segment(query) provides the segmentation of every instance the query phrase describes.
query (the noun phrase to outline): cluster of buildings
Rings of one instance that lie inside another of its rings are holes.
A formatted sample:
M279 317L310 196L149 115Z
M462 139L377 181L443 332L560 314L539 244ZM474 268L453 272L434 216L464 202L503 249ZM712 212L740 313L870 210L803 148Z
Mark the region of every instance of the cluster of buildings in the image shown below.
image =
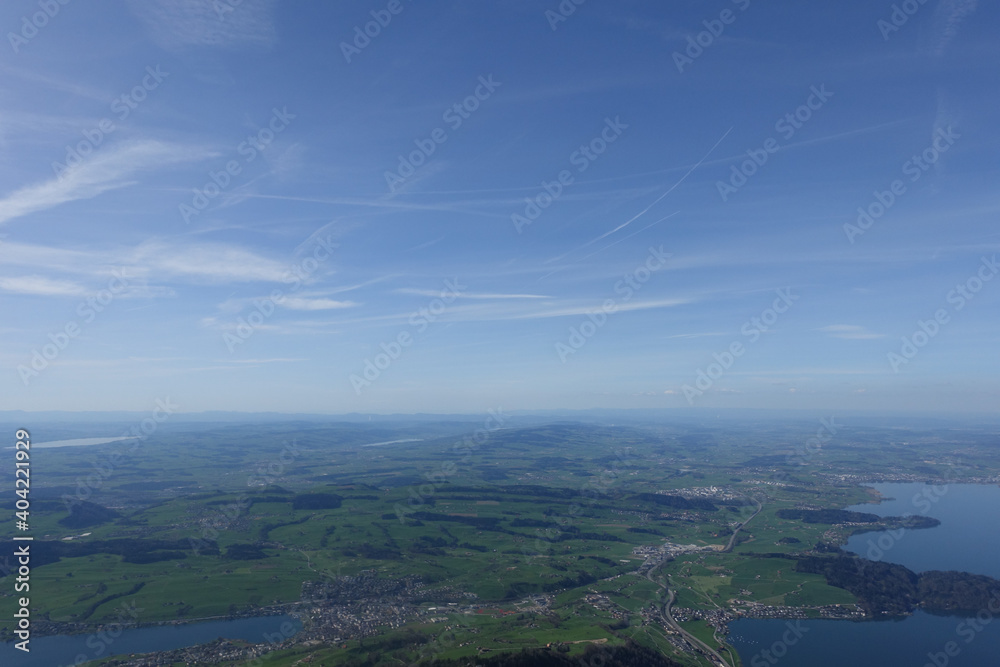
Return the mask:
M738 615L728 610L722 609L701 609L675 608L670 612L676 622L681 622L695 620L704 620L721 634L728 634L728 623L736 619Z
M672 615L676 621L704 620L721 634L728 634L728 623L740 618L757 619L805 619L818 616L824 619L856 620L865 618L865 611L858 605L839 605L809 606L811 607L769 605L756 602L735 600L731 609L707 609L673 608Z
M657 560L657 564L663 561L668 560L682 554L704 552L715 552L721 550L722 545L692 545L694 544L682 545L666 541L662 544L658 545L645 545L634 547L632 551L633 555L644 557L649 563L649 559Z
M923 473L908 473L887 471L867 473L827 474L828 478L844 484L861 485L868 485L880 483L932 483L993 484L1000 484L1000 474L975 475L973 470L958 468L960 467L946 462L924 461L930 465L946 466L945 471L953 472L951 480L947 474L937 477Z
M707 487L696 487L672 490L659 491L658 493L666 495L677 495L689 499L702 498L702 499L726 501L733 500L737 500L743 497L739 494L733 492L723 487L709 486Z
M378 635L386 628L395 629L403 626L426 613L424 609L400 602L394 603L385 603L365 601L352 604L338 604L313 608L310 613L311 623L309 628L303 631L302 636L297 637L297 643L304 641L314 640L326 643L337 643L349 638L354 639ZM429 616L424 620L429 620L437 617Z
M785 619L808 618L807 612L818 613L820 618L829 619L860 619L865 617L865 611L858 605L842 605L838 604L830 605L806 607L772 606L754 602L740 602L736 613L742 618L769 619Z
M282 640L254 644L222 640L207 644L153 654L120 656L108 663L109 667L171 667L176 664L213 664L223 662L250 662L269 652L294 646L327 645L384 634L387 629L397 629L413 622L436 623L452 622L456 615L487 614L506 615L528 612L546 613L554 599L553 595L535 595L508 606L514 609L474 603L475 594L461 592L449 587L429 589L413 577L393 578L379 577L371 569L356 576L340 576L320 582L304 582L301 602L280 609L263 607L256 610L260 614L291 612L305 619L305 626L301 631ZM427 599L434 599L437 606L426 606ZM444 627L446 632L454 626Z
M626 620L631 616L630 612L611 600L606 594L592 593L586 595L584 599L589 604L596 609L602 611L609 613L614 618L620 620Z
M273 650L286 647L278 644L251 644L220 639L210 643L169 651L141 655L117 656L104 663L106 667L172 667L178 663L187 665L206 664L229 661L252 661Z

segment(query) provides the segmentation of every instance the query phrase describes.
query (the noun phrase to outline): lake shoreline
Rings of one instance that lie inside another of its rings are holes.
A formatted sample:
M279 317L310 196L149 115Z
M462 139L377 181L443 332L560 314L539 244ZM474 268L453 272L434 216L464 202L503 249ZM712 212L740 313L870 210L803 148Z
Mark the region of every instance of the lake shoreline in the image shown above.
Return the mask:
M881 617L866 614L863 618L845 620L818 618L802 620L809 632L800 643L785 644L781 639L792 619L777 617L766 619L739 618L728 624L726 642L738 652L744 664L749 665L785 652L802 664L818 667L852 664L862 667L890 664L925 664L929 655L937 655L947 643L960 639L961 658L949 663L955 667L991 664L990 657L1000 651L1000 634L995 627L973 635L965 625L978 614L972 611L932 611L918 606L910 612ZM995 481L966 481L944 484L892 480L884 482L864 482L860 486L873 492L868 502L847 506L846 511L877 513L881 517L899 516L912 507L911 514L930 515L939 521L936 534L917 529L901 531L854 531L839 545L844 554L874 562L892 563L918 574L934 571L954 572L998 578L987 559L979 562L980 567L971 567L972 562L955 563L970 550L957 547L956 536L977 537L976 522L1000 512L1000 495L993 491L1000 487ZM932 560L918 546L929 539L940 545ZM868 552L879 559L866 558L865 547L871 544L880 545L881 551ZM975 644L959 631L963 628L970 637L979 637ZM914 551L922 560L912 561Z

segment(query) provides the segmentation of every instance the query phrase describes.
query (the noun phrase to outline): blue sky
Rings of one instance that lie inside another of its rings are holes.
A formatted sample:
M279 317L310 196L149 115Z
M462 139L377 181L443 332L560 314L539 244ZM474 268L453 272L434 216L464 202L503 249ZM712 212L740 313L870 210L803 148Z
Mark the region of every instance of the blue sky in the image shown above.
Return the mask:
M892 2L767 3L756 0L684 2L303 2L163 0L94 3L9 1L0 8L0 298L0 402L8 410L144 410L166 396L183 409L306 412L485 412L488 408L701 407L994 411L1000 394L997 373L1000 289L992 259L1000 246L997 6L972 0L913 1L894 15Z

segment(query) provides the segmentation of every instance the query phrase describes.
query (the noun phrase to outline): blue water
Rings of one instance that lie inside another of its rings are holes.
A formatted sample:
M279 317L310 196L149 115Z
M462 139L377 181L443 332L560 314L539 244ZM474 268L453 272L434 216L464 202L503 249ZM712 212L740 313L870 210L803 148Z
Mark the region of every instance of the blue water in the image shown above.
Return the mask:
M742 620L731 623L729 641L738 651L745 667L761 667L775 665L782 667L982 667L996 667L1000 662L1000 619L988 625L974 627L966 620L955 617L943 617L918 612L900 621L863 622L824 620L802 620L798 632L791 631L784 620ZM785 637L794 643L784 644Z
M295 633L302 628L301 622L289 616L260 617L139 628L120 631L116 638L114 624L105 627L107 634L100 634L40 637L30 639L30 654L16 649L13 643L0 644L0 663L6 667L67 667L111 655L171 650L211 642L221 637L259 643L278 640L279 635L291 625Z
M818 620L802 621L797 634L782 620L740 620L730 624L730 642L737 649L745 667L843 667L995 667L1000 664L1000 620L985 610L980 620L918 613L900 620L869 622ZM869 558L901 564L915 571L960 570L1000 578L1000 487L973 485L932 486L920 484L876 484L875 488L890 501L847 508L882 515L922 514L943 521L935 528L888 533L869 533L852 537L845 548Z
M970 485L878 484L873 487L890 500L877 504L856 505L847 509L887 516L901 516L908 513L929 516L941 520L941 525L935 528L899 531L894 534L881 532L861 534L850 538L845 548L866 558L901 564L916 572L939 569L964 571L1000 578L1000 487L993 485Z

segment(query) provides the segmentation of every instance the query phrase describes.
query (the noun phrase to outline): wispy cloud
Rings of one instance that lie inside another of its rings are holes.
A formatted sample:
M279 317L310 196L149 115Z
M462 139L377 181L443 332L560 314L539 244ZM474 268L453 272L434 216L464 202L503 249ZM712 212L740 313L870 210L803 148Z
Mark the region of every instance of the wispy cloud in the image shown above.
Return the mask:
M337 309L350 308L360 305L352 301L339 301L325 298L315 299L296 297L287 297L279 303L280 306L294 310L313 311Z
M538 302L536 301L520 302L516 300L503 300L499 301L449 305L440 318L444 322L522 321L560 317L584 316L600 310L600 302L574 300ZM657 300L635 301L618 305L615 313L674 307L695 303L696 299L688 298L675 298ZM405 322L413 315L412 311L338 320L335 324L341 327L352 325Z
M503 212L486 212L464 206L465 203L474 206L494 206L515 204L519 203L517 199L493 200L478 200L470 202L459 201L463 206L456 205L452 199L432 204L420 204L402 201L396 198L378 197L367 198L359 197L324 197L254 194L247 197L271 200L305 202L343 206L383 209L397 211L421 211L436 212L440 211L466 214L474 216L505 220L509 217L509 213ZM563 200L571 199L570 195L563 195Z
M106 92L82 84L76 80L64 79L44 74L36 70L13 67L9 65L0 64L0 69L3 73L44 87L53 90L105 103L108 101L109 96Z
M140 171L178 163L206 159L214 154L202 149L147 140L124 144L103 150L80 164L65 170L61 176L38 184L24 187L0 199L0 224L39 211L48 209L71 201L93 198L105 192L133 184L135 176Z
M572 250L548 261L556 261L572 253L587 247L613 234L626 227L643 216L674 191L695 171L704 164L708 158L733 130L735 126L731 126L696 163L689 168L678 180L668 187L655 199L639 212L624 222ZM666 217L668 218L678 213L675 212ZM656 224L667 218L662 218L655 223Z
M0 254L0 267L9 267L15 271L31 271L32 277L7 278L5 291L51 295L78 294L89 291L119 272L124 272L128 285L122 296L143 297L174 296L175 291L164 284L215 285L237 283L272 283L290 285L296 280L295 263L291 259L277 260L239 245L207 242L189 243L152 239L134 247L85 250L58 248L26 243L3 243L4 252ZM380 280L373 280L369 282L297 293L298 300L288 307L303 310L319 310L342 307L346 302L329 300L330 295L356 290ZM305 283L321 281L325 271L317 271L306 278ZM250 303L248 299L233 301L240 304ZM77 286L77 282L88 285L88 289ZM37 273L47 273L48 277L40 277Z
M553 298L549 296L533 294L501 293L472 293L462 292L460 296L464 299L481 299L485 300L494 299L536 299ZM399 294L406 294L430 297L437 297L441 295L440 290L435 290L411 288L401 288L393 291Z
M404 250L404 252L410 252L425 249L434 245L447 238L446 234L435 239L425 242L413 247Z
M266 47L273 43L275 37L270 0L243 0L239 3L220 2L207 2L203 0L130 0L129 5L134 14L144 23L153 40L160 46L168 50L177 51L189 46L200 46L229 48L249 46Z
M161 296L173 294L170 290L154 283L219 284L260 282L267 283L291 284L296 278L294 271L296 264L292 259L277 260L239 245L207 242L187 243L156 238L132 247L97 250L77 250L22 243L0 243L0 267L30 267L35 272L42 270L65 277L72 276L90 283L96 278L110 278L114 271L125 271L130 287L142 292L139 296ZM333 294L359 289L378 280L294 295L308 299L313 297L326 298ZM304 282L320 281L325 271L317 271Z
M263 359L224 359L214 360L215 363L253 364L251 365L274 363L288 363L310 361L305 358L267 358Z
M837 324L839 325L831 325L817 329L828 334L832 337L837 338L851 340L865 340L876 339L885 337L884 334L880 334L867 331L864 327L857 325Z
M320 311L335 310L358 307L360 303L347 300L342 301L328 298L329 294L345 290L333 289L318 296L316 292L307 293L289 294L276 303L277 307L300 311ZM261 295L255 297L231 298L218 304L217 308L222 315L231 316L239 313L248 308L252 308L255 304L269 299L268 296Z
M49 279L41 276L17 276L19 277L0 278L0 290L8 293L39 296L79 296L84 294L88 291L82 286L76 283Z
M942 0L937 10L936 17L936 43L934 47L934 55L941 56L957 35L962 21L977 9L978 0Z
M0 266L56 267L65 272L80 274L94 274L96 265L104 261L97 260L94 253L84 251L58 248L34 244L23 243L16 242L4 242L0 247Z
M239 246L216 243L202 243L191 245L168 244L160 241L150 241L137 248L129 259L129 263L134 266L136 271L161 278L184 278L213 283L246 282L286 282L291 280L291 263L273 260Z
M264 331L277 335L328 335L341 333L339 325L331 322L312 319L314 320L290 320L278 322L269 322L256 326L255 330ZM240 322L233 317L229 315L224 317L212 316L203 317L199 322L202 327L210 330L235 332Z
M445 319L458 321L465 320L524 320L574 316L587 316L600 308L592 303L558 305L546 304L546 307L538 309L510 308L501 304L470 306L454 306L449 308L444 317ZM690 299L677 298L659 300L635 301L618 305L615 312L623 312L674 307L692 303Z
M685 339L707 337L713 337L725 335L724 333L720 332L708 332L706 333L689 333L672 335L665 338L668 339Z

